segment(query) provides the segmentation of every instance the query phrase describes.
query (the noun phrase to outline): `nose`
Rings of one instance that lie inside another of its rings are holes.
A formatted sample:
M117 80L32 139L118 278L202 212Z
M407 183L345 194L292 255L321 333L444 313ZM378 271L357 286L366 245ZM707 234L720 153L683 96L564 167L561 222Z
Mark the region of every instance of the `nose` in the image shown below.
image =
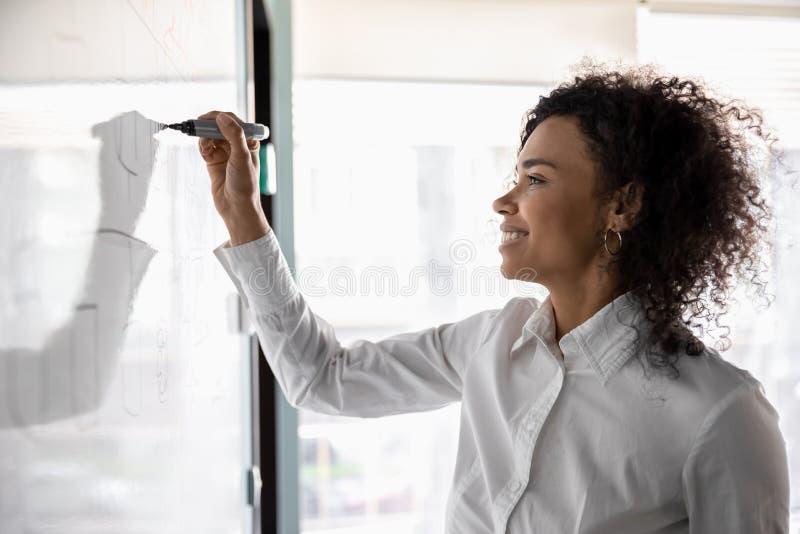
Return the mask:
M512 190L494 200L492 204L492 207L495 212L499 214L511 214L516 213L516 205L511 201L512 196L513 190Z

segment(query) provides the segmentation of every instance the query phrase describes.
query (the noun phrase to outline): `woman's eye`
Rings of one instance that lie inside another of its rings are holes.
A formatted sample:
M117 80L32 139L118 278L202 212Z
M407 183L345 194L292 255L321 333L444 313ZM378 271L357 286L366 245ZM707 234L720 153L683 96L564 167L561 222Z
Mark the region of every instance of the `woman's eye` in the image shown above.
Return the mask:
M531 181L536 180L536 183L540 183L544 183L544 181L537 178L533 176L527 176ZM515 187L518 183L518 181L516 180L512 180L512 183ZM533 183L532 181L529 185L535 185L534 181Z

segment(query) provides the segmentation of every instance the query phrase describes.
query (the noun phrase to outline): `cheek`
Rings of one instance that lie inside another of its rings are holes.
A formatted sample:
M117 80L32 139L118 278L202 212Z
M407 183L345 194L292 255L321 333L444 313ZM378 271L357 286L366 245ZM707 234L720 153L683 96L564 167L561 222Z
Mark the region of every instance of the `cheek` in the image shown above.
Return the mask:
M535 192L530 192L525 200L520 202L519 208L532 233L539 229L546 228L552 225L553 221L559 218L561 210L559 207L559 203L555 198L550 198L542 192Z
M583 249L593 240L593 207L561 197L549 198L543 196L532 200L527 207L527 219L531 229L530 239L532 244L553 249L553 252L562 249L570 250Z
M545 194L531 198L524 208L527 222L530 228L530 237L537 242L554 239L563 238L571 234L575 225L575 217L557 196L551 195L549 199Z

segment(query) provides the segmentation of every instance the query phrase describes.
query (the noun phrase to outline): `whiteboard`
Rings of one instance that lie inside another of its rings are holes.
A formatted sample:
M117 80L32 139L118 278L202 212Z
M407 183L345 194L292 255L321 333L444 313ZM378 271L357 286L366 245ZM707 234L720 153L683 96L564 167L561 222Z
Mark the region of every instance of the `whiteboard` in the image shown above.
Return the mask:
M118 533L131 532L238 532L247 530L243 485L243 458L247 457L246 344L236 322L233 288L211 251L228 237L210 198L207 175L193 138L171 131L159 131L156 122L178 122L212 109L233 110L244 116L244 3L231 0L4 0L0 6L0 371L0 532Z

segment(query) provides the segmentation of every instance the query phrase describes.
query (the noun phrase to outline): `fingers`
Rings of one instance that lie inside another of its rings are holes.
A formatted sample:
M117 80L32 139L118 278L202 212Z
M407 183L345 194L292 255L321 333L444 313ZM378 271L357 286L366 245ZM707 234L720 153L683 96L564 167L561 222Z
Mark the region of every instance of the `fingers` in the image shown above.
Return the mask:
M215 119L220 130L230 145L231 149L231 157L235 158L239 160L249 159L250 155L250 150L242 128L237 121L238 119L235 115L228 113L221 113L216 115Z
M214 139L204 138L199 138L198 145L201 156L207 163L214 162L214 151L218 149Z
M248 139L247 142L249 153L250 158L253 165L257 168L260 166L260 150L261 144L259 140L253 139Z
M209 138L204 138L200 137L198 141L198 147L202 158L208 163L214 163L216 159L215 156L215 151L219 149L222 142L221 140L216 140ZM214 110L200 115L196 119L214 119L221 111Z
M243 122L238 116L233 113L217 111L213 110L198 116L197 119L215 119L221 114L225 114L234 117L238 122ZM247 148L249 151L258 150L260 146L260 141L253 139L246 139ZM218 140L217 144L218 146L222 143L227 142L222 140Z
M260 142L255 139L246 139L241 126L235 121L242 121L239 117L232 113L213 110L198 116L197 119L210 119L217 120L218 126L226 139L199 138L198 147L201 155L207 163L215 163L227 159L228 154L238 159L249 158L255 162L258 158L258 152L260 148ZM229 126L223 123L223 119L217 119L222 116L235 118Z
M215 119L217 115L218 115L223 112L214 110L209 112L208 112L198 116L197 119Z
M224 112L216 110L213 110L198 116L197 119L216 119L217 115L224 114L229 115L233 117L240 122L245 122L235 114L231 112Z

